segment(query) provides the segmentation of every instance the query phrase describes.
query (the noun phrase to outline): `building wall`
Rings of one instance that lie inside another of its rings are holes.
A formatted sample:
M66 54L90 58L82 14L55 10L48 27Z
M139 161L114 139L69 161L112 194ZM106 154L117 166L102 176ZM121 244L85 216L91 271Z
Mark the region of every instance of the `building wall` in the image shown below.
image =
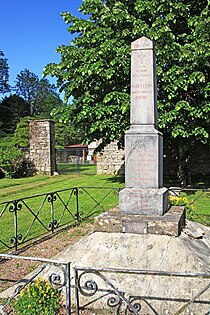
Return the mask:
M56 149L56 161L59 163L86 163L86 156L85 156L88 150L89 149L74 149L70 148L66 147L68 148Z

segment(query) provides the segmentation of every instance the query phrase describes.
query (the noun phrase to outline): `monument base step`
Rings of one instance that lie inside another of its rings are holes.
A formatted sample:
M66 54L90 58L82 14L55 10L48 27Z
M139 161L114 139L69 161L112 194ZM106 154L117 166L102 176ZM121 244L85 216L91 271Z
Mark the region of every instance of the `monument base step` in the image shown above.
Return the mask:
M181 232L185 225L185 208L182 206L172 206L167 213L162 216L151 216L132 214L134 215L121 213L120 214L119 209L115 208L108 211L94 218L94 227L95 231L99 232L120 233L148 234L164 235L175 236L180 236Z

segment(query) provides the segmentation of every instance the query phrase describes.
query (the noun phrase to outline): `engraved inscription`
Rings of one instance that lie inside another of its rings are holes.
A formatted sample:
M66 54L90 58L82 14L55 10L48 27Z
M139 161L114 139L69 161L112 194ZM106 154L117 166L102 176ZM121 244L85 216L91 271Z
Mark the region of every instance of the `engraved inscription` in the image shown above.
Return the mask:
M153 45L151 41L144 37L132 43L131 66L131 124L135 125L142 124L155 125L155 127L157 123L156 100L156 79L154 71L154 56Z
M145 53L137 51L134 51L132 55L134 61L132 69L132 75L131 94L132 98L134 101L139 100L145 100L149 98L150 99L153 94L154 87L152 73L150 68L149 70L147 59L148 58Z

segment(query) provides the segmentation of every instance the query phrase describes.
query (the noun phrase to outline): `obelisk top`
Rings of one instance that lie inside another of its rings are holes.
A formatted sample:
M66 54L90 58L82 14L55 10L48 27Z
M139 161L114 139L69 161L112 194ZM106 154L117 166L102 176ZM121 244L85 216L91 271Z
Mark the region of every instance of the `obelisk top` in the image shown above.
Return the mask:
M137 50L142 49L153 49L153 42L149 39L146 37L144 36L140 38L131 43L131 48L132 50L139 49Z
M157 127L157 99L156 74L155 57L154 50L152 41L145 37L142 37L131 43L131 129L142 128L150 130Z

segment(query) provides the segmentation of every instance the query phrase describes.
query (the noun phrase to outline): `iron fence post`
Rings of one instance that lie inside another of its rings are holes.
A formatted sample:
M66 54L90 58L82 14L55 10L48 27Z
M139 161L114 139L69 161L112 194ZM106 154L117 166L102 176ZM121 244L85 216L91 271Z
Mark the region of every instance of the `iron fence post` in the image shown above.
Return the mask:
M70 315L71 309L71 290L70 273L70 262L68 262L66 266L66 315Z
M51 227L51 232L54 233L55 223L56 225L54 210L54 201L56 201L56 197L55 193L50 193L48 198L48 202L52 203L51 204L51 221L49 225L50 229Z
M19 241L22 237L22 236L20 233L18 236L18 223L17 216L18 210L21 210L22 206L22 205L17 203L20 201L15 200L11 203L14 204L9 207L9 211L14 213L14 237L13 237L10 239L11 243L14 243L15 250L17 251L18 243L18 239Z
M79 293L78 289L79 291L78 284L78 271L75 267L74 269L75 277L75 309L76 307L75 312L76 313L74 314L79 315Z
M17 202L15 202L14 205L15 206L14 211L14 221L15 235L15 249L17 252L17 248L18 240L17 242L18 234L18 230L17 223L18 225L17 218Z
M74 194L76 198L76 210L75 217L78 223L79 222L82 220L80 220L79 205L79 199L78 194L79 196L79 191L77 187L75 188L74 189Z

